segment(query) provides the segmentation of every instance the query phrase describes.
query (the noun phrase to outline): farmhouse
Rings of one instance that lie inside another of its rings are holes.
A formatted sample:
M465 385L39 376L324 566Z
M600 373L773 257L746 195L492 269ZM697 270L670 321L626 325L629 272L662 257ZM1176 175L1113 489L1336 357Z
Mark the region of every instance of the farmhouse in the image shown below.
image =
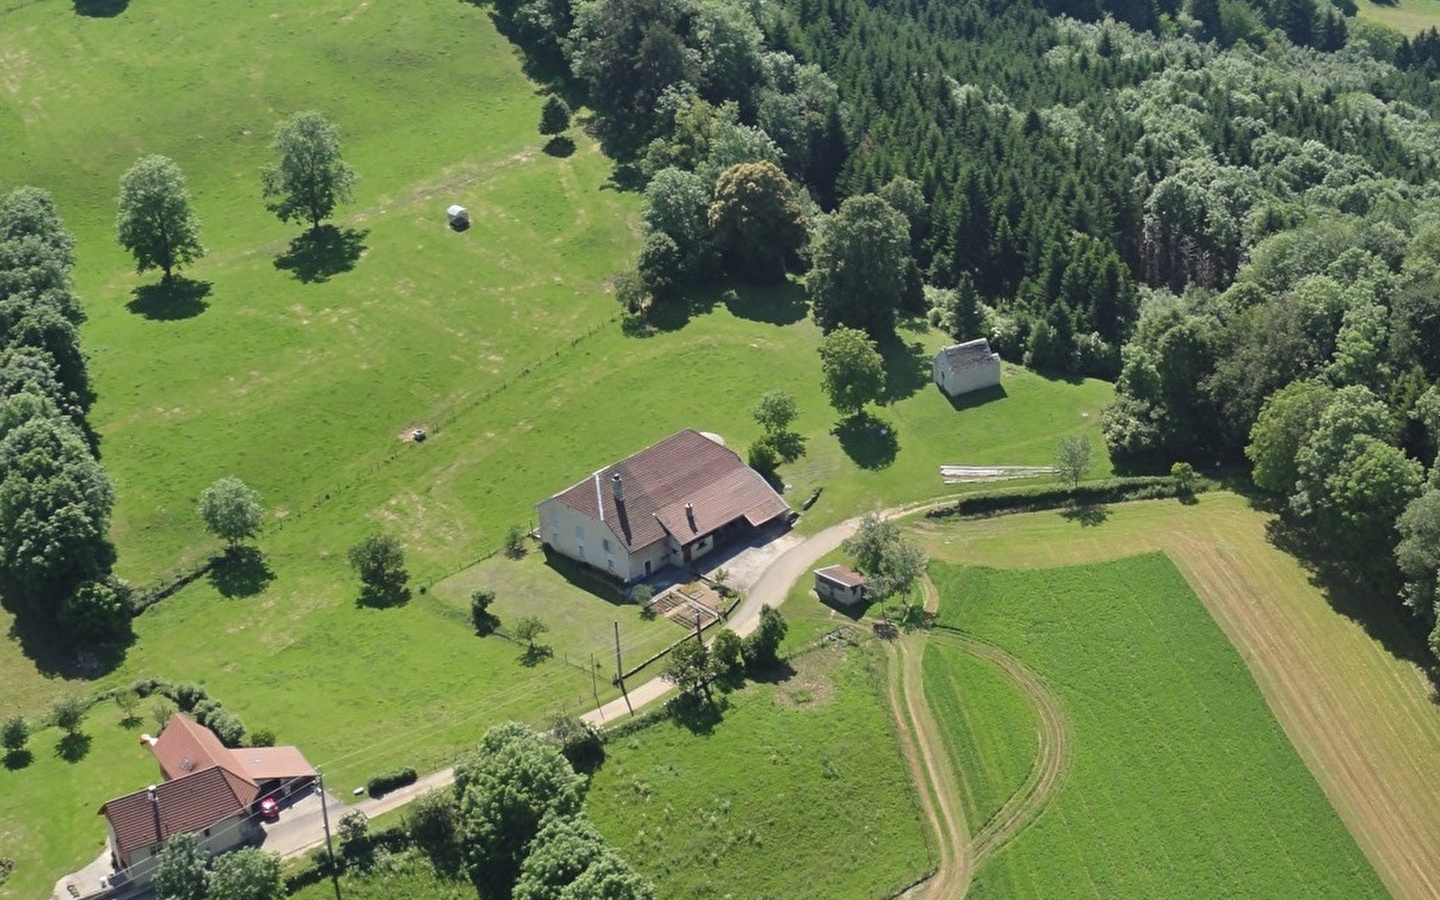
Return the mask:
M820 569L814 570L814 588L819 598L846 605L851 605L864 599L866 582L864 576L845 566L837 564Z
M973 340L944 348L937 353L933 361L932 374L933 380L947 395L951 397L998 385L1001 379L1000 356L990 351L986 338L978 338Z
M254 815L255 801L265 797L277 798L309 785L317 773L295 747L227 749L211 731L185 716L176 714L158 738L142 737L156 758L163 781L142 790L106 802L98 812L106 817L112 867L123 877L112 879L142 886L150 881L162 843L175 834L194 833L202 850L212 855L227 851L262 837Z
M704 555L729 533L752 530L791 515L791 509L769 484L721 442L688 428L592 475L536 505L543 544L551 550L611 574L625 583L643 578L666 565L683 566Z

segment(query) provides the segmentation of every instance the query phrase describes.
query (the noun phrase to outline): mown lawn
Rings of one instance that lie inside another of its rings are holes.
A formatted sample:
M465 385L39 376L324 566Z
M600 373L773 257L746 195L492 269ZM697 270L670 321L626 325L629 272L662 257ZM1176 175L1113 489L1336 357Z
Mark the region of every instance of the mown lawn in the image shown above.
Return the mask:
M981 898L1150 897L1386 897L1387 893L1271 714L1243 663L1169 559L1154 554L1110 563L1049 570L1010 571L932 563L931 571L943 598L939 621L997 644L1036 670L1057 694L1074 730L1073 767L1057 796L1039 820L977 873L971 896Z
M655 880L659 898L776 897L823 900L886 897L925 872L931 865L917 803L877 681L881 663L866 650L842 645L792 658L796 673L772 684L753 684L728 696L722 720L707 732L666 721L609 744L607 760L593 780L585 808L600 829L637 869Z

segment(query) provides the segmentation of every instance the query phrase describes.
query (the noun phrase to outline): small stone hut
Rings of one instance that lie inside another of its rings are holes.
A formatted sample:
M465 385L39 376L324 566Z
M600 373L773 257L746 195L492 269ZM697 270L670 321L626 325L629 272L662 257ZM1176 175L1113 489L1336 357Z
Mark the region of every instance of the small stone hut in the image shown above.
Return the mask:
M820 569L814 570L815 581L814 588L819 598L844 605L852 605L865 599L866 580L864 576L843 565L833 565Z
M1001 376L1000 356L992 352L985 337L944 348L937 353L933 361L932 376L936 384L949 396L953 397L1000 384Z

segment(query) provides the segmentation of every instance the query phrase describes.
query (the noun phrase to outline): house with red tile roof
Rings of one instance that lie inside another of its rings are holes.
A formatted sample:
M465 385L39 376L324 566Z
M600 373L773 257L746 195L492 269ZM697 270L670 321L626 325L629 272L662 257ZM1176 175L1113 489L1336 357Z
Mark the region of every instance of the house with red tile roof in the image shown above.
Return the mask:
M710 551L729 534L757 529L792 515L790 507L769 484L718 439L688 428L594 473L536 505L542 543L551 550L605 572L626 583L641 579L668 565L687 566Z
M153 874L155 858L166 840L177 834L194 834L204 852L214 855L263 838L254 814L256 802L265 797L280 797L310 785L317 772L295 747L228 748L208 729L181 713L173 716L158 738L141 737L155 757L163 780L142 790L108 801L98 810L105 818L112 865L129 885L147 885Z

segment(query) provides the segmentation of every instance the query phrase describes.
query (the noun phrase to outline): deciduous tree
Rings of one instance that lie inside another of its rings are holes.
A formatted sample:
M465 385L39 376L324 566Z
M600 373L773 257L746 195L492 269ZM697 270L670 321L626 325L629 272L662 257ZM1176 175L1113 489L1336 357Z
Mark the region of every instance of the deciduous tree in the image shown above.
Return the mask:
M475 749L456 766L456 791L460 805L459 822L466 867L483 900L509 900L531 845L547 817L570 817L580 812L585 780L577 774L557 749L521 723L509 722L490 728Z
M854 559L857 567L867 575L866 595L879 600L894 596L906 596L924 574L927 558L922 548L917 544L905 538L896 524L873 513L863 516L854 534L842 544L843 549Z
M803 210L793 186L780 168L770 161L735 165L721 173L716 183L708 217L716 248L721 253L727 271L738 277L762 283L781 281L807 239Z
M646 879L637 873L612 849L608 849L558 895L558 900L655 900L653 885Z
M591 864L602 856L608 847L605 839L582 813L566 817L550 816L542 823L522 864L512 900L558 900L565 888L574 882Z
M779 660L779 647L788 630L788 625L779 611L765 603L761 608L759 619L756 629L742 640L742 653L747 669L752 672L762 671L775 665Z
M282 873L280 856L275 853L247 847L225 853L216 859L212 867L208 900L283 900L286 896Z
M375 534L369 536L349 550L348 557L351 566L357 573L366 589L378 595L375 599L392 602L402 599L406 594L406 585L409 576L404 563L404 554L398 539L390 535Z
M905 291L907 267L914 263L910 256L909 225L900 212L876 195L870 194L847 198L819 231L813 252L813 265L807 280L815 320L826 333L840 327L858 328L878 337L892 331L896 313Z
M141 158L122 176L118 203L117 234L119 244L134 256L138 273L157 268L162 270L164 283L171 282L174 269L201 257L206 253L199 240L200 222L191 209L185 179L179 167L167 157L153 154Z
M351 200L356 174L342 158L337 128L317 112L301 112L282 120L276 127L271 148L279 157L279 161L266 166L262 173L263 194L267 198L273 198L267 207L284 222L310 222L312 232L319 232L321 222L331 216L337 204Z
M200 849L195 834L180 834L167 839L158 856L153 882L157 900L206 900L209 886L209 874L206 867L207 857Z
M700 640L686 640L674 647L669 654L662 677L676 685L682 696L696 701L709 700L709 684L711 673L709 650Z
M8 717L0 727L0 744L8 755L18 754L24 750L30 735L29 725L22 715L17 714Z
M1056 472L1061 479L1069 482L1073 489L1088 471L1092 463L1091 446L1088 437L1081 435L1066 435L1061 438L1055 461Z
M752 412L752 416L768 435L784 433L794 420L798 412L794 396L788 392L780 389L772 389L762 394Z
M1298 474L1296 459L1303 444L1313 434L1321 415L1333 397L1333 389L1322 381L1307 380L1295 382L1281 389L1267 399L1250 433L1250 441L1244 451L1253 464L1252 478L1258 487L1286 496L1295 491Z
M216 481L201 493L197 511L209 532L227 542L230 550L234 551L243 541L255 537L263 527L264 509L259 493L236 476L227 476Z
M822 386L835 409L846 416L858 414L867 403L878 401L883 394L885 382L884 362L874 343L863 331L847 328L838 328L825 337L820 348L822 371Z

